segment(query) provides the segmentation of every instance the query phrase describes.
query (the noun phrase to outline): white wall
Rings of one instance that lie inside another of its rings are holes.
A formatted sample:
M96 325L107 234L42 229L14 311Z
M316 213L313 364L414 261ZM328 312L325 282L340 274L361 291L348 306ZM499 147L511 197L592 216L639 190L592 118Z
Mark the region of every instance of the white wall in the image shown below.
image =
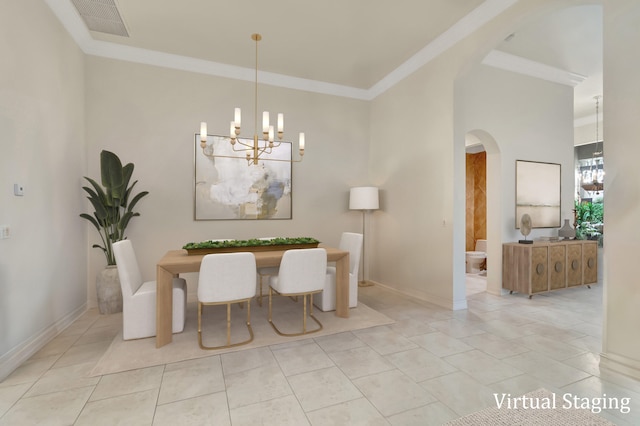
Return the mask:
M10 226L11 238L0 240L0 380L84 310L86 305L86 276L87 246L85 227L78 215L85 207L80 189L80 180L85 171L84 126L83 55L44 2L37 0L3 2L0 17L0 174L0 225ZM13 196L13 183L24 185L24 197Z
M580 145L595 142L596 138L596 134L595 115L594 116L594 121L592 124L588 124L575 127L574 134L574 145ZM603 134L603 130L602 109L600 112L600 120L598 126L598 133L600 141L602 141Z
M640 63L637 46L640 42L640 4L635 0L604 2L604 89L603 99L606 99L607 113L604 123L604 138L606 142L606 190L605 194L606 224L604 263L605 304L603 353L601 357L601 364L640 379L640 340L637 335L640 322L640 287L638 283L637 254L640 250L640 228L638 222L640 207L640 169L638 165L640 150L638 139L640 132L640 82L638 78Z
M382 195L381 208L372 215L374 232L367 235L373 247L368 252L371 280L409 294L444 305L451 305L453 225L452 212L454 190L452 177L453 165L453 80L447 76L451 70L434 65L418 71L373 101L371 123L371 158L370 169L372 183L380 186Z
M259 114L264 109L285 113L285 139L297 141L298 132L305 131L307 141L303 163L293 164L293 220L247 220L193 221L194 134L199 133L201 121L207 121L210 134L227 134L234 107L239 106L243 111L243 135L253 136L253 83L220 78L95 57L87 57L87 122L89 175L99 177L99 153L103 148L117 153L122 161L135 163L134 178L138 180L137 189L151 192L138 205L141 216L133 219L126 233L135 245L144 279L155 279L155 264L167 250L181 248L185 243L213 238L247 238L265 236L313 236L328 244L337 245L342 231L360 231L362 215L348 210L348 187L368 184L365 173L368 159L368 107L367 102L259 85ZM95 274L107 264L102 253L95 249L90 251L89 281L94 282ZM94 288L90 286L89 303L95 303ZM189 289L193 290L195 277L191 275ZM97 233L91 229L90 238L97 240Z

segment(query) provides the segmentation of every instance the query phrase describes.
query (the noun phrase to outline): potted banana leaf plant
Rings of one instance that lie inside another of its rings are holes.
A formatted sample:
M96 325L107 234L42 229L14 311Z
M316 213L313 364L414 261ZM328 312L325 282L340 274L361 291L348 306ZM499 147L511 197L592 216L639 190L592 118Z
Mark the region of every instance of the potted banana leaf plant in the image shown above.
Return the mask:
M103 244L94 244L92 248L99 248L105 255L107 262L106 268L98 274L96 281L98 304L100 313L113 313L122 311L122 296L112 244L126 238L125 231L131 219L141 215L133 209L139 201L148 194L148 191L143 191L133 196L133 190L137 181L129 185L134 170L134 166L131 162L123 166L118 156L110 151L103 150L100 154L101 185L92 178L84 177L91 185L83 187L94 210L93 214L81 213L80 217L88 220L97 230Z

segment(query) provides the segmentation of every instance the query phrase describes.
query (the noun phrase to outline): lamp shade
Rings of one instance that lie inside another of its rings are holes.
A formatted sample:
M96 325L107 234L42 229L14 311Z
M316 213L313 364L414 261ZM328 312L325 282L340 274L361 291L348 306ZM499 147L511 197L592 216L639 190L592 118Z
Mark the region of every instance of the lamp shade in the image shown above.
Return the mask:
M350 194L349 209L354 210L375 210L379 208L378 187L355 187L350 189Z

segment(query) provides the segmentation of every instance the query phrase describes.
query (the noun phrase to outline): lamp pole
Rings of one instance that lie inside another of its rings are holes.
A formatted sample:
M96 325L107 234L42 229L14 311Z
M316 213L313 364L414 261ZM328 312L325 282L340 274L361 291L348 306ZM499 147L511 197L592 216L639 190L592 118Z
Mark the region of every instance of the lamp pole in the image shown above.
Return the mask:
M366 211L375 210L379 208L378 188L369 186L370 187L355 187L350 189L350 198L349 209L354 210L361 210L362 214L362 225L363 245L362 249L363 269L363 281L359 281L359 286L370 286L366 278L366 252L365 254L366 240L365 236L366 228Z

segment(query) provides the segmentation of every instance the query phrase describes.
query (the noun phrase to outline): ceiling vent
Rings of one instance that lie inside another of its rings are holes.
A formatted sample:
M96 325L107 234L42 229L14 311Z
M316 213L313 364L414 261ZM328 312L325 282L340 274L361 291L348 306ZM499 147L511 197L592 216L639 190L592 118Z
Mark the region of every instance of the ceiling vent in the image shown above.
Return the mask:
M73 3L89 30L92 31L126 37L130 37L119 12L116 5L115 0L72 0Z

